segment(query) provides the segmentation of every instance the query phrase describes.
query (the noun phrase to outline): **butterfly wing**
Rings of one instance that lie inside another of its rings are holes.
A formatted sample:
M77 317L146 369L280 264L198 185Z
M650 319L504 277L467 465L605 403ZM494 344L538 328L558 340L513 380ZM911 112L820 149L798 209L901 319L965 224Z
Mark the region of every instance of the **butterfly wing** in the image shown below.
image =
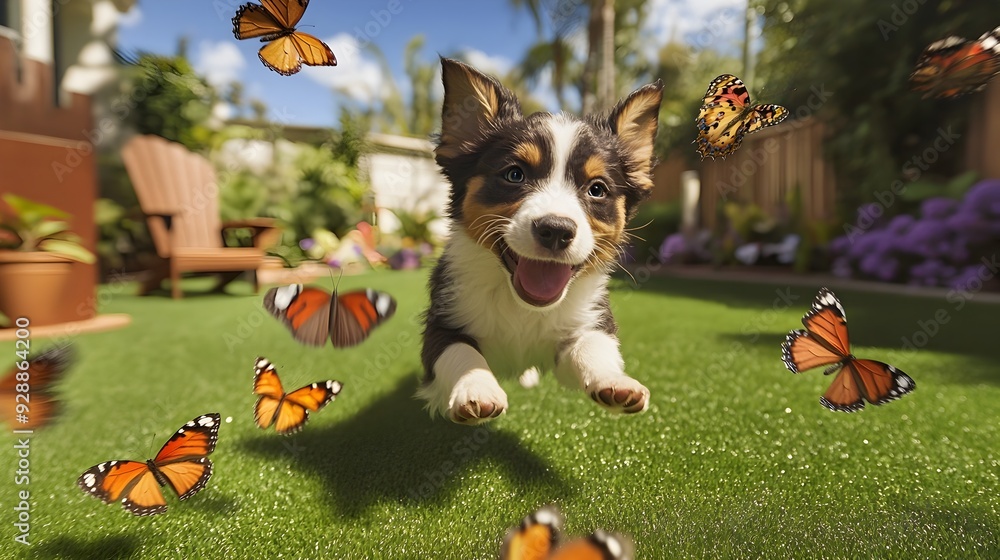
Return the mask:
M277 21L286 28L294 28L298 23L308 6L309 0L261 0L263 7L274 16Z
M221 418L217 412L199 416L185 424L165 443L153 461L155 466L178 495L180 499L186 499L205 487L212 473L212 463L206 457L213 452L216 445Z
M302 62L311 66L337 66L337 60L335 55L327 44L314 36L300 32L295 32L290 37Z
M766 127L778 124L784 120L789 114L787 109L783 106L772 104L761 104L753 107L753 115L748 125L746 133L749 134Z
M258 53L259 58L264 65L270 69L282 75L287 76L297 73L301 68L301 60L291 35L285 35L274 40L260 49Z
M521 522L520 526L509 531L503 542L501 550L501 560L544 560L548 558L550 553L554 547L563 521L561 514L552 506L542 508L528 516Z
M335 398L342 388L342 384L338 381L328 380L327 381L314 383L296 390L286 395L284 400L281 404L275 422L275 427L278 434L287 435L300 431L308 419L309 413L320 410Z
M851 412L864 408L863 398L876 406L899 398L915 389L915 383L911 377L891 365L873 360L849 360L836 376L834 382L821 399L821 403L832 410Z
M925 92L923 98L943 98L956 97L983 90L988 81L1000 73L1000 27L984 34L975 41L968 41L959 37L947 37L928 46L921 55L910 78L913 90Z
M276 18L274 14L263 6L256 4L248 3L239 8L232 20L234 36L240 40L260 37L263 42L275 39L290 32L289 26L284 24Z
M28 361L28 381L30 388L28 407L27 422L20 422L15 418L16 394L16 386L22 382L17 380L17 374L22 371L14 366L0 382L0 402L7 404L0 409L0 418L19 429L33 430L41 428L50 423L60 411L59 403L52 392L67 370L75 360L75 353L71 344L52 346Z
M263 64L272 70L286 76L297 73L301 68L303 62L308 65L317 66L335 66L337 62L336 58L329 46L314 36L299 32L295 32L277 38L259 50L258 55Z
M365 340L373 329L394 315L396 307L396 301L387 293L369 289L338 294L336 310L332 321L331 338L334 346L340 348L353 346Z
M723 74L713 80L707 89L697 120L698 136L695 141L697 150L703 159L707 157L726 157L738 148L747 130L752 113L747 111L750 101L749 93L741 80L732 74Z
M820 343L805 330L793 330L786 337L785 341L782 345L782 359L787 369L793 373L797 373L821 366L834 364L842 361L845 357L832 351L826 346Z
M166 502L155 477L147 464L135 461L109 461L90 468L79 477L77 484L85 492L109 504L121 501L124 508L133 514L143 516L162 513L167 510Z
M849 361L836 370L836 374L831 384L820 400L821 404L834 411L853 412L860 410L864 407L864 401L856 371Z
M549 560L624 560L632 558L632 543L620 535L612 534L598 530L587 537L575 540L562 546L552 555L548 556Z
M283 388L274 366L265 358L259 356L255 362L255 375L253 385L253 393L260 396L255 404L254 417L256 424L262 429L269 427L275 419L277 409L285 395Z
M803 317L802 321L807 330L792 330L782 345L782 361L791 372L796 373L820 366L842 362L850 356L850 349L846 319L846 314L840 302L830 290L822 288L815 299L809 312Z
M330 334L331 310L334 303L332 296L327 292L315 288L303 287L300 283L281 287L273 288L266 293L263 304L265 308L291 331L295 339L304 344L314 346L324 346Z

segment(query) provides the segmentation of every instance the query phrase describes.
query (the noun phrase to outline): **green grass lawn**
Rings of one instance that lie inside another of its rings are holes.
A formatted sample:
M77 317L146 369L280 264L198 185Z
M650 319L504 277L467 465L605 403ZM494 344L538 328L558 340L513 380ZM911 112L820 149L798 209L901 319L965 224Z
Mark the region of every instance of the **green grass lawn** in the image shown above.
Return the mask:
M645 415L618 418L602 411L583 393L562 388L549 374L532 390L502 379L511 409L490 427L470 428L430 419L413 396L420 373L417 316L427 302L424 271L342 278L341 289L369 286L390 291L399 301L397 315L361 346L347 351L301 347L241 284L234 296L189 294L181 301L105 289L103 312L131 313L134 324L122 330L78 337L79 362L62 384L66 412L55 425L31 437L30 485L13 486L14 436L9 436L0 455L4 535L0 555L40 558L496 558L504 531L542 504L557 503L567 517L567 534L580 535L601 527L633 536L639 558L995 558L1000 556L1000 450L997 306L973 301L959 310L945 300L837 291L847 310L856 354L891 362L914 377L918 390L898 401L852 414L830 412L817 402L831 379L817 370L794 376L781 364L779 346L789 328L797 328L817 289L681 279L652 279L637 290L618 280L612 298L628 372L651 388L652 403ZM142 519L83 494L74 482L87 467L112 459L146 460L184 421L215 410L225 419L214 455L215 472L206 489L184 503L168 495L169 512ZM259 354L275 363L287 389L331 377L345 383L338 400L312 417L304 431L287 438L257 429L252 420L252 363ZM26 487L32 498L30 550L13 543L13 495ZM902 352L901 341L943 308L949 320L921 351ZM13 363L13 343L0 343L0 363ZM799 298L787 308L775 290Z

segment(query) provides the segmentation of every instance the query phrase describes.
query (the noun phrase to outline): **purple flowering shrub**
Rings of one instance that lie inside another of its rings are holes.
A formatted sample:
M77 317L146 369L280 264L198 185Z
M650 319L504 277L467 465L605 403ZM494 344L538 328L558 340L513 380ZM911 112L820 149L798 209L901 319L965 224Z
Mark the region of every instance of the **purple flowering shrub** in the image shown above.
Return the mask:
M831 269L835 275L874 279L887 282L902 282L925 286L941 286L964 290L976 275L982 280L983 269L1000 250L1000 179L983 180L970 188L961 200L934 196L923 201L916 216L902 214L891 218L884 216L885 209L876 202L859 207L855 223L845 227L845 235L830 241L829 250L835 256Z

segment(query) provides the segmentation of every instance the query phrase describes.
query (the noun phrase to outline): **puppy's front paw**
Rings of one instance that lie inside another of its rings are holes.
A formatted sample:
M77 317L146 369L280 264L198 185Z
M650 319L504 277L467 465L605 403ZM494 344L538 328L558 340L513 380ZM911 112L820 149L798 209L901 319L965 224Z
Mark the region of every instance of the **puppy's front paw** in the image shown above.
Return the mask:
M457 423L468 425L475 425L484 423L497 417L504 413L508 407L507 396L503 390L498 384L492 374L487 371L480 370L467 373L461 378L452 390L449 401L448 418Z
M585 389L595 402L614 412L620 412L629 414L642 412L647 409L650 396L649 390L639 382L627 376L621 376L594 382Z

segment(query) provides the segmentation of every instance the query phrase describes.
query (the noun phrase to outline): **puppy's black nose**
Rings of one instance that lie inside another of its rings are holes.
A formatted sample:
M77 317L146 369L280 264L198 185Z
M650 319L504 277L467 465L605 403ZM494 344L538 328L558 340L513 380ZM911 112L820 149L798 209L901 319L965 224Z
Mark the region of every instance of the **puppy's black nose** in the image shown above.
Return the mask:
M549 215L533 221L532 226L533 234L536 241L543 247L555 251L561 251L567 248L574 239L576 231L576 223L571 219L564 217Z

